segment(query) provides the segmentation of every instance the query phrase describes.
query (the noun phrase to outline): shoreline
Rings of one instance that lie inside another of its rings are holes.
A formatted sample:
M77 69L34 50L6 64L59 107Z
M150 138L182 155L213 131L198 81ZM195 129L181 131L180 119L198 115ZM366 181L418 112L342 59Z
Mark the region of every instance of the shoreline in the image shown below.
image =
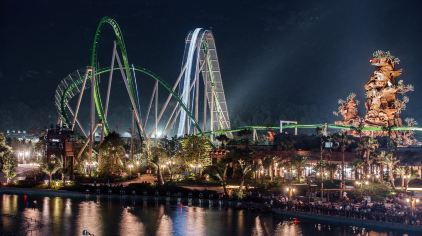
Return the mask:
M291 217L295 217L312 220L335 224L353 225L359 227L367 227L388 230L395 230L407 232L422 232L422 226L409 225L391 222L384 222L371 220L367 220L338 216L322 215L313 213L294 211L287 211L279 209L271 209L272 214ZM106 194L86 193L76 192L65 190L35 189L29 188L0 187L0 194L22 194L42 196L63 197L86 198L100 197L125 198L160 199L190 199L185 197L163 196L128 195L128 194L119 195L115 194ZM235 207L242 203L250 204L250 202L235 201L214 199L203 199L197 198L201 200L220 201L228 203L227 205L231 207ZM252 207L262 207L263 203L252 203ZM196 198L189 198L192 199Z
M24 194L31 195L51 197L60 197L67 198L65 197L82 198L96 198L100 197L115 198L131 198L153 200L159 200L175 199L183 201L184 200L200 200L218 202L220 201L232 207L238 206L243 201L235 201L224 199L212 199L204 198L190 197L182 196L184 197L170 196L163 196L145 195L135 194L137 195L129 194L105 194L103 193L99 194L91 192L87 193L65 190L38 189L28 188L2 187L0 189L0 194L16 194L20 195ZM262 203L256 203L256 207L262 205Z
M350 218L342 216L334 216L317 214L313 213L294 211L287 211L279 209L272 209L272 212L277 215L289 216L290 217L295 217L312 220L338 224L351 225L359 227L368 227L376 229L380 229L395 230L407 232L411 231L412 232L422 232L422 226L408 225L399 223L391 222L386 222L371 220L367 220L354 218Z

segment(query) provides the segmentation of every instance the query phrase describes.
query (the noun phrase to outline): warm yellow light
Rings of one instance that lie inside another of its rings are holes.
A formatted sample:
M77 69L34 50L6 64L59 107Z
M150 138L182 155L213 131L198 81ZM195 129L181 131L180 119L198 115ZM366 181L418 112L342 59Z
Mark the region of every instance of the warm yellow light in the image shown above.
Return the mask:
M410 202L410 199L408 198L406 198L406 202Z

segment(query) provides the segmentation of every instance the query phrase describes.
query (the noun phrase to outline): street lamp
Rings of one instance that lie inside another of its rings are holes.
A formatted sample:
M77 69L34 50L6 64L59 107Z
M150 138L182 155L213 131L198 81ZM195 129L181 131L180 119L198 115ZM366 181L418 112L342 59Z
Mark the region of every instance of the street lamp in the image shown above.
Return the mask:
M201 164L191 164L190 167L194 169L193 170L195 173L195 175L202 166Z
M132 174L132 168L134 167L133 164L129 164L128 166L130 173L130 177Z
M324 124L321 131L320 144L320 165L322 170L321 171L321 201L323 201L324 191L324 177L325 173L323 163L323 155L324 149L329 149L333 148L333 143L331 138L329 136L327 140L323 140L328 136L328 125L326 124Z
M292 198L292 197L296 190L294 187L289 186L285 188L287 189L286 190L288 194L289 199Z

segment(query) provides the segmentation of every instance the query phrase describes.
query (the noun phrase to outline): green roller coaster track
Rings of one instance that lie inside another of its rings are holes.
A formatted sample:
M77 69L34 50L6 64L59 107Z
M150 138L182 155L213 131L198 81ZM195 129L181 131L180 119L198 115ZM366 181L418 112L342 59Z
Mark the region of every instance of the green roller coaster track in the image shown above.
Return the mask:
M121 30L116 21L108 17L103 17L98 24L93 41L90 61L90 65L94 70L95 76L112 71L110 68L98 68L97 58L98 50L98 46L101 36L102 30L105 25L110 25L112 28L115 35L116 43L119 49L123 59L123 67L129 87L129 96L133 97L135 102L139 101L131 72L131 68L128 59L126 48ZM276 130L280 128L279 126L245 126L234 129L203 132L193 115L182 101L179 95L173 91L169 85L152 72L144 68L138 67L134 67L133 69L150 77L156 81L168 91L192 120L200 135L204 134L207 135L214 135L237 132L247 129L262 130ZM66 111L66 107L72 93L74 93L83 82L84 78L81 76L68 85L62 94L60 102L60 113L63 118L65 123L69 125L70 123L69 115ZM422 127L359 127L328 124L326 128L335 129L347 130L366 131L422 131ZM105 136L109 133L109 125L105 116L104 108L102 102L99 85L99 80L96 80L94 91L94 98L96 111L100 121L103 124ZM294 128L304 129L321 128L325 126L325 124L312 124L308 125L300 124L283 125L283 129ZM138 127L138 134L140 135L140 127ZM112 70L117 70L121 68L115 68ZM88 79L92 79L90 76Z
M117 45L121 52L123 61L123 65L128 83L129 87L129 94L132 98L136 98L135 103L138 99L131 73L130 72L130 67L129 63L126 49L121 30L116 21L108 17L103 17L98 25L95 33L94 40L92 45L91 60L90 65L95 71L98 67L97 62L98 46L102 31L103 27L107 24L111 26L114 32L116 40ZM94 95L96 109L100 120L104 125L104 134L107 135L109 131L109 126L104 113L104 109L102 103L99 86L99 81L97 80L95 84ZM138 127L138 133L140 128Z
M363 131L422 131L422 127L413 126L411 127L397 127L393 126L389 127L380 127L368 126L362 127L348 126L331 124L327 124L327 128L332 129L350 130ZM203 134L213 134L217 135L227 133L233 133L238 132L244 130L276 130L280 129L280 126L244 126L233 129L227 130L219 130L206 132ZM289 124L287 125L283 125L283 129L292 129L296 128L301 129L310 129L323 128L326 124Z
M103 27L107 24L111 26L115 35L117 45L122 55L123 60L123 64L129 87L129 94L135 101L139 101L138 98L131 73L131 69L129 63L125 45L122 33L116 21L108 17L103 17L97 27L92 46L91 59L90 65L94 70L95 75L100 75L107 72L110 72L111 68L98 68L97 62L98 46ZM142 73L152 78L165 88L187 113L192 120L199 133L202 134L202 130L192 114L188 109L179 96L171 88L168 84L152 72L144 68L135 67L134 70ZM99 80L96 80L94 91L94 96L96 111L100 121L104 126L104 132L106 136L109 132L109 126L105 116L99 86ZM66 111L66 106L68 102L70 94L80 85L83 83L83 77L79 77L74 83L70 84L63 93L60 103L61 110L60 112L65 121L69 125L70 123L69 116ZM138 134L140 135L140 127L138 127ZM115 71L121 68L114 68Z
M186 112L188 113L189 117L193 119L196 127L197 127L199 132L202 133L202 131L197 123L194 119L193 115L181 100L177 93L172 90L169 84L168 84L158 76L149 70L144 68L138 67L134 67L133 69L138 72L142 73L159 82L159 84L165 88L177 101ZM68 96L69 98L70 93L83 83L83 78L82 76L77 79L71 84L69 86L64 92L64 96L62 96L61 103L61 113L65 120L65 123L69 125L71 123L69 118L69 114L67 113L65 108L68 101ZM96 75L98 76L102 74L110 72L111 70L110 68L102 68L96 71ZM119 70L119 68L114 68L113 70Z

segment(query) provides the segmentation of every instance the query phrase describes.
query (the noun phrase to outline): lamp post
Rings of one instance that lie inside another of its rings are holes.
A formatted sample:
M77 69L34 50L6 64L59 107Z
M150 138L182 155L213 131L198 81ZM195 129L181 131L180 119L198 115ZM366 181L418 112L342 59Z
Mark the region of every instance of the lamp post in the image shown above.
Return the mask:
M326 142L323 138L328 136L328 126L329 125L325 124L324 125L322 128L322 132L320 146L320 154L321 180L321 201L323 201L324 193L324 176L326 175L325 172L323 162L323 154L324 148L326 149L330 149L333 148L333 143L330 137Z
M291 186L287 186L289 187L286 187L286 190L288 194L289 199L291 199L293 195L296 191L297 190L293 187Z
M170 176L170 181L174 180L173 179L173 168L171 168L175 165L175 161L174 160L170 160L166 162L166 163L169 168L168 167Z
M194 173L197 174L199 169L200 172L200 168L203 166L200 164L191 164L191 166L190 164L191 168L193 168Z
M132 176L132 170L134 166L133 164L130 164L128 165L130 176Z
M340 194L342 200L344 196L345 184L345 159L346 141L346 134L344 133L342 133L341 142L342 161L341 164L341 192Z

